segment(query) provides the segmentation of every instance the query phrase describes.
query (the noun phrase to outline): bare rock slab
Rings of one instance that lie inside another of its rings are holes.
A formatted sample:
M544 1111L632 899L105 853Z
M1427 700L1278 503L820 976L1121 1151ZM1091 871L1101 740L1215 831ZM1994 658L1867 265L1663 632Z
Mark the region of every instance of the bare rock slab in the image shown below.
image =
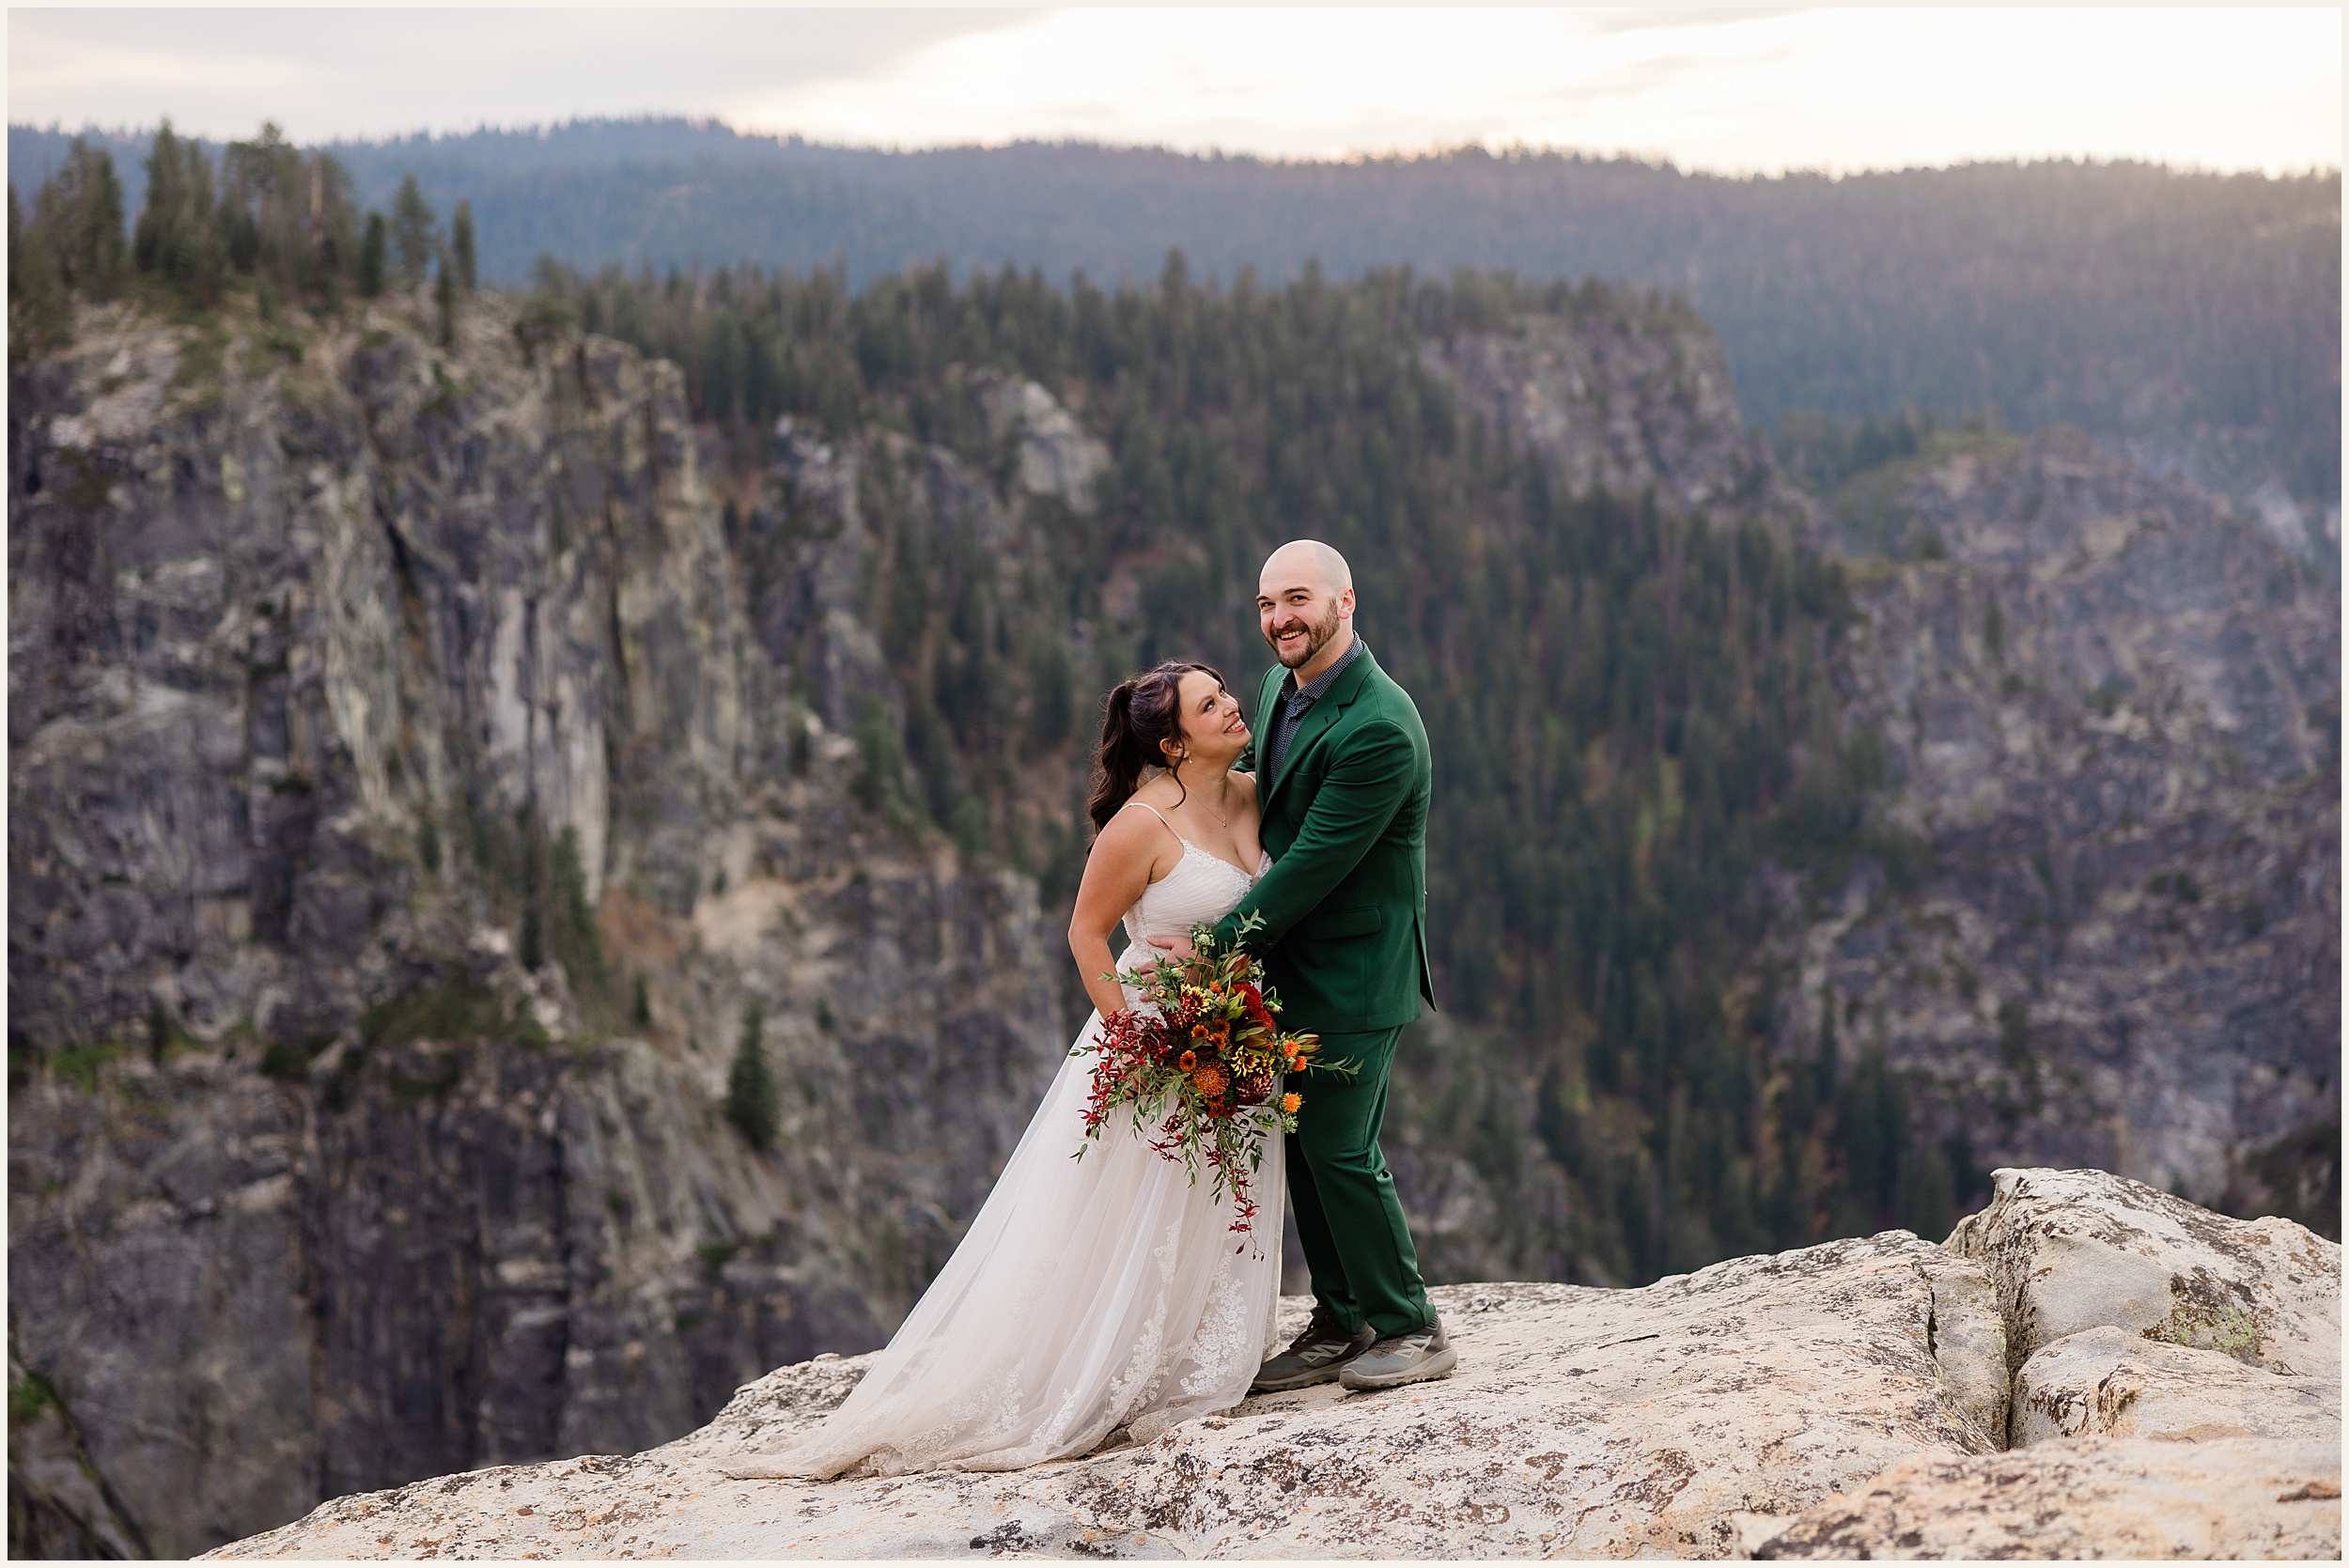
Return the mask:
M1997 1171L1991 1204L1960 1223L1946 1245L1983 1265L1996 1283L2009 1331L2007 1356L2015 1370L2046 1344L2107 1325L2153 1340L2218 1351L2247 1364L2289 1376L2317 1378L2338 1389L2341 1365L2341 1248L2291 1220L2272 1218L2245 1221L2212 1213L2142 1184L2101 1171Z
M2341 1548L2341 1456L2338 1443L2235 1439L2199 1444L2121 1438L2087 1438L1991 1455L1921 1455L1894 1467L1854 1496L1833 1499L1752 1545L1756 1559L2339 1559Z
M2065 1337L2031 1355L2016 1376L2011 1429L2012 1447L2019 1448L2061 1438L2087 1436L2134 1436L2174 1442L2201 1442L2254 1436L2338 1444L2341 1431L2341 1386L2337 1379L2292 1377L2246 1364L2221 1352L2150 1340L2109 1326Z
M846 1397L863 1366L832 1358L785 1368L749 1386L703 1431L642 1454L487 1470L329 1502L300 1521L220 1549L219 1557L550 1556L971 1557L975 1552L1135 1557L1731 1556L1739 1514L1797 1515L1916 1453L1955 1459L1992 1451L1991 1422L2002 1421L2004 1347L1988 1277L1977 1266L1903 1233L1737 1260L1631 1291L1532 1284L1444 1286L1432 1293L1463 1354L1459 1372L1442 1382L1355 1396L1331 1387L1249 1400L1227 1417L1186 1423L1151 1443L1012 1474L943 1473L818 1483L725 1480L726 1460L779 1446Z

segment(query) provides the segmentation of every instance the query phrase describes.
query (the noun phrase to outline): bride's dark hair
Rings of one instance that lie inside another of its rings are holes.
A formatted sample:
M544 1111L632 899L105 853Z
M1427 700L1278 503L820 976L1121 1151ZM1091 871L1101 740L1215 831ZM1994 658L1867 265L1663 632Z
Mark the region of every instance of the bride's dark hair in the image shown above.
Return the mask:
M1160 742L1172 739L1180 744L1179 681L1189 672L1206 673L1221 687L1224 680L1217 670L1202 663L1168 660L1122 682L1108 695L1088 813L1097 832L1134 794L1144 768L1167 766Z

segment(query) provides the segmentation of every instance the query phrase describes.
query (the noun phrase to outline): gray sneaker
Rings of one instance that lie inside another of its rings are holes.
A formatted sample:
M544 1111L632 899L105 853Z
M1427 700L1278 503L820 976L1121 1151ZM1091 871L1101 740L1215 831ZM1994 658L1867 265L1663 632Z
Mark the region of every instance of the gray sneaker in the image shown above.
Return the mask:
M1251 1387L1251 1393L1290 1391L1338 1378L1343 1366L1370 1348L1377 1339L1376 1330L1367 1326L1350 1334L1317 1305L1306 1327L1293 1340L1286 1351L1265 1361Z
M1372 1347L1347 1361L1340 1371L1339 1380L1346 1389L1360 1390L1381 1389L1448 1375L1457 1363L1457 1356L1439 1321L1403 1335L1377 1341Z

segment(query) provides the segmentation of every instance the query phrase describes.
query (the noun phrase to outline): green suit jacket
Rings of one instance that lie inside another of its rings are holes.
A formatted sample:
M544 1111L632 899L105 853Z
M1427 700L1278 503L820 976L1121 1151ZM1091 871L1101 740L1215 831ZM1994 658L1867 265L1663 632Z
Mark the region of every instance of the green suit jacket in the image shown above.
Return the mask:
M1382 1030L1411 1022L1434 1000L1425 951L1425 832L1432 775L1424 726L1410 697L1378 667L1366 646L1310 709L1283 757L1277 777L1258 772L1262 843L1276 860L1273 868L1216 928L1220 941L1239 940L1262 960L1281 1000L1283 1029L1336 1033ZM1258 703L1257 741L1269 739L1288 672L1277 664L1264 677ZM1238 922L1252 912L1264 923L1242 939Z

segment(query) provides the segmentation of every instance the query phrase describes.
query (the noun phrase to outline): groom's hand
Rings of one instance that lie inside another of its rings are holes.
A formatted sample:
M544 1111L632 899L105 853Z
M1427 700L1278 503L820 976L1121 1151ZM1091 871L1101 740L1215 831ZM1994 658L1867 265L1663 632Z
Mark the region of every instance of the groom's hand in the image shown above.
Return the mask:
M1150 945L1169 951L1175 959L1184 964L1191 962L1195 955L1193 945L1189 936L1177 934L1152 935L1147 939Z

